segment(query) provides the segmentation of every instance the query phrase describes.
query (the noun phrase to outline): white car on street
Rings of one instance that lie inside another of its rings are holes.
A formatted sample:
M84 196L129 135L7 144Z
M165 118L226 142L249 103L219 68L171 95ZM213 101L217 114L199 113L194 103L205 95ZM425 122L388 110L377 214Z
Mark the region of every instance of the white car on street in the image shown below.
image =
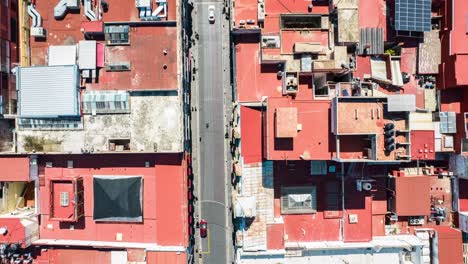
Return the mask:
M215 21L215 7L214 5L210 5L208 8L208 20L210 23L214 23Z

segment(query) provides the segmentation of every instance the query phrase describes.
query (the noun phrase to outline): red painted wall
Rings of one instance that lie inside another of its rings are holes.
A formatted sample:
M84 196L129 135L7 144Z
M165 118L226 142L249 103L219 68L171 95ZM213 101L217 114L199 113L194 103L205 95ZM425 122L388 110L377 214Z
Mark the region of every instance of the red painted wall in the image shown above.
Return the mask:
M176 264L183 264L187 263L187 257L185 253L171 252L147 252L147 264L163 264L167 263Z
M243 106L242 105L240 110L241 120L241 150L243 159L245 164L251 163L262 162L262 114L261 110Z

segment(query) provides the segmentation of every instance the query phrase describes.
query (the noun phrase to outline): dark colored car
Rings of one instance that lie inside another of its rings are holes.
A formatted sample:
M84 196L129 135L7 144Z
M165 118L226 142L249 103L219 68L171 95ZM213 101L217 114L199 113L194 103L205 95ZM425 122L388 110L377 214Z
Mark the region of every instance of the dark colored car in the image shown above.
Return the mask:
M207 236L207 224L206 220L202 219L200 222L200 236L204 238L205 237Z

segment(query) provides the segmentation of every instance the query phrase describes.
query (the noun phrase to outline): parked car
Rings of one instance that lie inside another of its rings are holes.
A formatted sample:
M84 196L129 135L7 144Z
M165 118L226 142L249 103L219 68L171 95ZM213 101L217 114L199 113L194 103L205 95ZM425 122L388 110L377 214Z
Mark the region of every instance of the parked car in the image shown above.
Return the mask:
M200 222L200 236L203 238L207 236L207 221L204 219L203 218Z
M208 8L208 20L210 23L214 23L215 21L215 7L214 5L210 5Z

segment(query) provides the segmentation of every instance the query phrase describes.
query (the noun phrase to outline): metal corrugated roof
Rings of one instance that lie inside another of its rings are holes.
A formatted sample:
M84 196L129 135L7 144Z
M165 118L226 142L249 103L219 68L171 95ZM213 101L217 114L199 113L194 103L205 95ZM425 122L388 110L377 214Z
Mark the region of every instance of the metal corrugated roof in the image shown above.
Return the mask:
M84 40L79 42L79 67L81 70L86 69L96 69L96 41L86 41Z
M416 110L416 102L415 95L411 94L399 94L395 95L389 95L388 98L388 111L391 112L400 112L407 111L411 112Z
M376 55L384 53L384 43L383 28L360 28L360 42L358 46L358 54L361 55L365 54L366 55Z
M19 116L22 117L40 118L48 117L53 118L63 116L79 116L78 96L79 74L77 66L58 66L24 67L19 67L17 75L17 83L19 106Z

